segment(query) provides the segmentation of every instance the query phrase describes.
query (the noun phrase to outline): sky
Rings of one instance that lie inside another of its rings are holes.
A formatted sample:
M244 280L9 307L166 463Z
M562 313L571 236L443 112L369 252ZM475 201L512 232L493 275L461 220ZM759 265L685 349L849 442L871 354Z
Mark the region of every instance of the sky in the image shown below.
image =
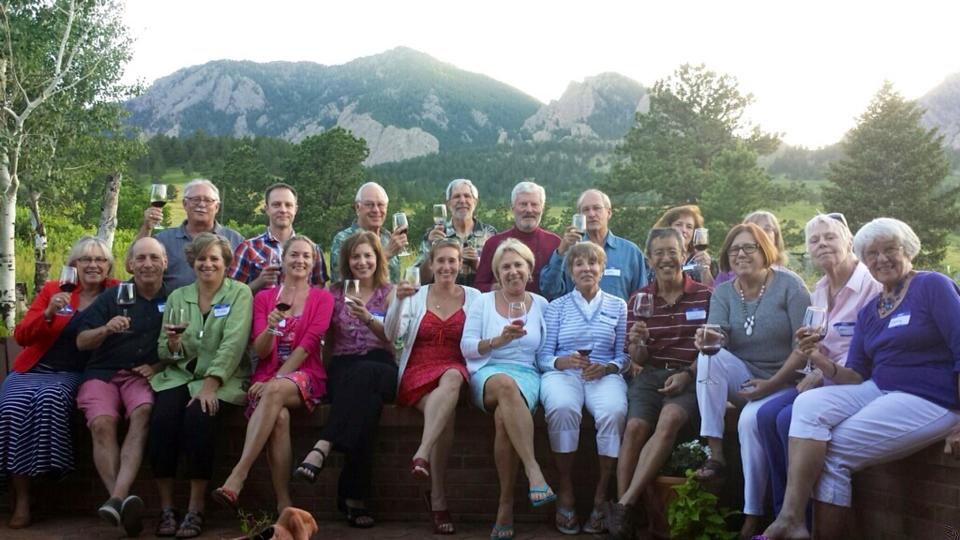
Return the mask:
M569 83L612 70L648 86L670 75L682 63L703 63L712 70L736 76L742 91L752 93L756 100L749 110L749 118L765 130L782 133L786 142L812 148L837 142L865 109L885 79L909 99L918 98L960 69L956 23L960 18L960 2L906 1L895 2L809 1L664 1L658 2L593 0L584 2L526 0L440 1L402 0L299 1L287 0L128 0L124 17L135 43L124 81L150 83L181 68L219 59L310 61L332 66L405 45L466 70L482 73L523 91L545 103L559 98Z

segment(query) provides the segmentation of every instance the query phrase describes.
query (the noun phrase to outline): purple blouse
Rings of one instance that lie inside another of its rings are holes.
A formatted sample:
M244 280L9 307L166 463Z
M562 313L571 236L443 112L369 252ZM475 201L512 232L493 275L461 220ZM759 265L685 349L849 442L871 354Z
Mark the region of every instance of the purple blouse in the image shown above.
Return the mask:
M379 339L366 325L350 314L344 303L344 296L342 288L337 287L330 290L335 299L332 322L334 328L334 343L333 356L364 354L370 350L379 348L391 350L390 344ZM387 299L392 289L392 285L386 284L375 290L365 306L367 310L382 323L386 313Z

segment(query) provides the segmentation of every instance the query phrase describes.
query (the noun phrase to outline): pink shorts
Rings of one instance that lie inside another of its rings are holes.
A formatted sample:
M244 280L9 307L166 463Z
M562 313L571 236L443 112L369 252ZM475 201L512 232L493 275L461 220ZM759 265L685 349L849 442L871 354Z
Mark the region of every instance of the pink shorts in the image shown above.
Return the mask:
M91 379L82 383L79 389L76 402L79 409L84 412L88 427L96 417L101 416L119 417L122 406L126 413L125 417L129 418L131 412L141 405L148 404L152 405L154 401L153 391L147 379L137 374L127 370L121 370L114 374L110 381L105 381L98 379Z

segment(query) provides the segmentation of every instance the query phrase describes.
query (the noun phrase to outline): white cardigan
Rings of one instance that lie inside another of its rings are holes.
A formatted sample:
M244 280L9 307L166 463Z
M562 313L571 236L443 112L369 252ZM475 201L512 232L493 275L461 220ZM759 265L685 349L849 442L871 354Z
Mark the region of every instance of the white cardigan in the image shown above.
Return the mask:
M421 287L413 296L401 299L394 299L390 304L384 321L385 333L389 342L396 342L398 338L402 339L403 347L399 358L398 385L401 380L422 321L427 312L426 300L430 284ZM472 302L482 294L478 290L467 286L461 286L465 294L463 309L466 316Z
M468 372L473 375L490 361L527 365L537 370L536 353L543 345L546 333L545 318L548 303L542 296L532 293L532 306L528 314L526 327L530 334L496 349L493 349L483 356L479 351L479 344L482 339L492 338L500 335L503 329L503 318L496 311L496 290L481 294L468 313L461 342L461 350L466 361ZM539 331L539 337L535 345L530 342L538 335L530 329L535 326Z

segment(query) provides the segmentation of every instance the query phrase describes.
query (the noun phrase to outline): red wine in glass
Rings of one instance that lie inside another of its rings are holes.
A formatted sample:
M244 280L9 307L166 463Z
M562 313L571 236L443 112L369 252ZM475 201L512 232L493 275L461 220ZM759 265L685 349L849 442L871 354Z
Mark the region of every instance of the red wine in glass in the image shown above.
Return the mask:
M60 291L67 293L72 293L77 288L77 284L75 283L71 283L67 282L69 283L61 283L59 286Z
M181 325L175 325L171 326L171 329L174 333L179 334L183 334L187 328L187 325Z
M289 303L283 302L277 302L275 306L278 311L285 312L290 310L291 306Z
M511 321L511 324L515 326L522 327L526 324L524 321L520 319L516 319Z
M718 345L706 345L701 348L701 352L706 355L711 356L715 355L720 352L721 347Z
M162 200L154 200L156 201L151 201L150 205L155 208L162 208L166 205L166 201Z
M587 357L592 353L592 348L579 348L581 349L577 349L578 354L586 358Z

